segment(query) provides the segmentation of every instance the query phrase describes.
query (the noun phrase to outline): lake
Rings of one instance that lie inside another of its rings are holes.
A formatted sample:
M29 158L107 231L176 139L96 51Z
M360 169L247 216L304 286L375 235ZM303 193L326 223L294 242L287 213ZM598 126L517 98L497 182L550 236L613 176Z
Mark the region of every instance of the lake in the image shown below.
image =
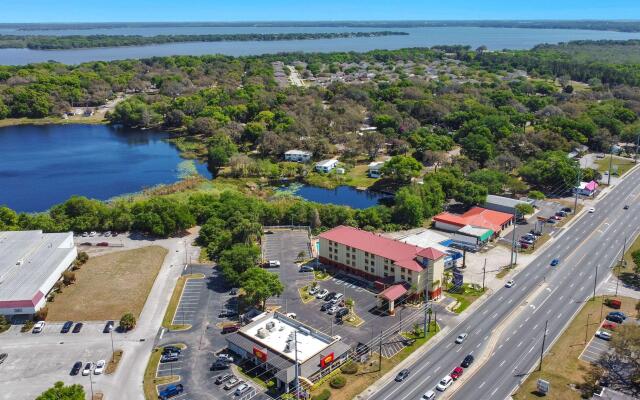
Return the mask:
M306 185L301 185L293 184L288 188L281 188L282 191L289 191L297 196L310 201L323 204L331 204L349 206L355 209L363 209L378 205L380 200L389 198L389 196L379 193L368 191L364 191L358 190L350 186L339 186L334 189L330 189Z
M122 194L137 192L144 188L160 184L169 184L179 180L180 168L190 167L180 156L175 146L165 140L169 135L163 132L137 130L100 125L28 125L0 128L0 205L6 205L15 210L25 212L43 211L75 194L103 200ZM200 174L207 177L211 176L204 165L195 163L195 167Z
M257 55L270 53L302 51L306 52L365 51L377 49L393 49L457 44L470 45L473 49L485 44L490 50L503 49L528 49L540 43L555 43L576 40L593 40L608 39L617 40L640 39L640 33L563 29L482 28L480 27L425 27L421 28L399 28L389 29L410 33L406 36L397 36L309 40L188 43L174 43L168 44L130 47L54 50L0 49L0 65L18 65L53 60L68 64L76 64L89 61L106 61L131 58L143 58L157 56L219 54L235 56ZM2 34L86 35L95 34L118 35L203 34L260 33L321 32L347 32L387 30L379 28L298 27L138 27L130 28L53 30L41 30L17 31L9 29L0 30Z

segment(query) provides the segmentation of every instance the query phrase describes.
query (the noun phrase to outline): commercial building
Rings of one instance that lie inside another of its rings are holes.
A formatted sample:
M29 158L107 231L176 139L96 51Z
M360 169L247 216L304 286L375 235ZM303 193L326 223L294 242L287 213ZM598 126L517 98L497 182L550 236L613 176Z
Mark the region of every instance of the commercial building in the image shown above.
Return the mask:
M227 335L226 340L229 349L240 356L243 360L252 364L261 374L273 376L279 389L288 392L295 389L296 377L296 360L298 364L300 387L307 389L317 380L339 367L347 358L350 347L340 340L340 336L331 336L277 312L269 313L241 328L237 332Z
M298 150L290 150L285 152L284 157L285 161L300 162L307 162L311 160L312 154L312 153L308 151Z
M437 215L432 218L435 228L450 232L465 233L460 231L467 226L474 228L482 228L485 230L481 235L476 237L479 239L486 235L486 230L491 230L493 236L499 236L503 230L510 226L513 222L513 215L511 214L479 207L474 207L463 214L455 214L444 212ZM467 234L472 228L466 228Z
M509 198L501 196L493 195L488 195L484 204L483 207L490 210L511 214L518 214L516 206L523 204L528 204L533 206L533 200L521 200Z
M575 188L574 189L574 193L578 192L577 193L582 196L589 196L589 197L593 196L596 192L598 187L598 183L594 181L589 181L591 182L581 182L579 186Z
M442 234L437 231L430 229L425 229L424 231L397 238L396 239L408 244L424 248L432 247L444 253L445 253L444 262L445 268L451 268L455 266L455 261L463 257L459 251L450 248L454 241L449 237Z
M338 160L334 159L327 159L329 160L324 160L317 163L316 163L315 167L316 171L324 173L327 173L331 171L337 166L338 162Z
M319 235L320 243L320 261L325 264L333 266L346 272L367 279L377 289L382 291L379 296L383 302L382 306L387 306L390 313L394 311L394 302L402 297L411 296L421 296L427 293L430 298L440 298L442 290L440 284L443 278L445 253L432 247L424 248L384 237L370 232L347 226L339 226ZM390 295L384 291L395 285Z
M32 315L46 304L46 297L66 269L70 267L77 255L77 251L73 241L73 233L45 233L38 231L0 231L0 315Z

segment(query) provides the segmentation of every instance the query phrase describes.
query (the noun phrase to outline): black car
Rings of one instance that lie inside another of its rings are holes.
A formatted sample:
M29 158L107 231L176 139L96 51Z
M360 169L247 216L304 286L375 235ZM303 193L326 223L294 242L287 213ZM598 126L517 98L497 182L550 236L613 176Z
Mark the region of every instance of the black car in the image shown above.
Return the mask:
M210 371L213 371L227 369L229 368L229 364L225 362L219 361L217 361L213 363L210 368Z
M328 302L332 300L336 297L337 293L335 292L331 292L327 294L327 296L323 299Z
M623 319L620 315L614 314L610 314L606 316L606 320L621 324L624 322L624 317Z
M328 302L323 303L320 309L322 312L326 311L331 307L334 305L332 303L327 301Z
M83 362L79 361L74 364L70 373L70 375L74 376L78 374L83 366Z
M72 332L75 333L79 333L81 330L83 326L83 323L79 322L80 323L76 323L76 325L74 327Z
M61 330L61 333L68 333L73 325L73 321L68 321L66 322L65 322Z
M404 369L398 373L395 379L395 381L400 382L407 378L408 377L410 373L409 369Z
M7 353L0 353L0 364L1 364L7 359L8 355Z
M629 205L624 205L623 209L626 210L630 209L629 208Z
M103 330L103 333L109 333L113 331L115 323L114 321L108 321L105 326Z
M468 368L474 361L474 357L470 354L464 358L464 359L461 364L461 367L466 368Z
M569 213L573 210L572 209L568 207L565 207L561 209L562 212Z
M220 312L218 316L220 318L229 318L236 317L238 314L235 312L231 310L224 310Z
M216 385L219 385L228 380L234 377L235 376L231 374L228 374L224 375L220 375L216 377L215 382Z
M180 354L181 353L181 349L175 346L164 346L162 355L174 353Z
M237 295L238 293L238 289L236 288L232 288L229 293L231 295Z
M337 319L341 319L345 316L349 314L349 311L347 307L339 309L336 313L336 317Z
M179 360L179 354L177 353L167 353L169 354L164 354L161 356L160 363L174 362Z

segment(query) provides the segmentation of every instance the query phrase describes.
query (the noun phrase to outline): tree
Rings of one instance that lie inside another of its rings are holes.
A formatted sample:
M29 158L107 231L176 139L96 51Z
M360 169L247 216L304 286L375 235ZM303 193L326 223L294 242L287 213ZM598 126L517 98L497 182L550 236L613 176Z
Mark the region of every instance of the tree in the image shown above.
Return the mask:
M407 187L403 187L396 193L394 211L394 220L398 223L414 227L419 226L422 224L424 212L422 200L420 196Z
M542 192L536 190L532 190L528 193L528 197L531 199L538 200L542 200L546 197L545 196Z
M479 204L483 204L486 200L487 194L487 190L485 187L469 182L465 184L460 186L454 195L454 199L459 202L468 207Z
M132 225L134 229L160 237L167 237L189 228L195 224L195 219L189 211L186 205L179 202L170 200L164 197L154 197L149 200L137 203L132 207L133 221Z
M384 135L376 131L368 131L363 134L361 141L362 144L369 157L371 160L375 159L384 145L385 141Z
M137 322L135 316L131 313L125 313L121 318L119 322L119 328L123 331L125 332L135 328Z
M531 204L525 203L521 203L523 204L517 204L515 207L516 210L518 215L522 216L531 214L534 212L534 208Z
M278 296L283 293L284 287L277 275L258 267L249 267L240 277L240 286L244 289L247 298L251 304L261 304L262 308L265 309L266 300L273 296Z
M398 155L393 157L381 167L381 171L384 175L400 182L408 182L413 177L417 177L422 169L422 165L413 157L409 156Z
M480 134L472 133L463 139L461 143L462 147L462 153L471 159L483 165L488 161L494 157L494 153L495 151L493 143L485 136Z
M17 230L18 228L18 216L16 212L9 208L5 206L0 206L0 231Z
M74 272L69 271L65 271L63 274L63 283L66 285L70 285L76 281L76 277Z
M248 270L258 264L260 257L260 249L258 246L250 244L235 244L230 248L223 251L220 256L218 264L222 272L223 277L230 283L235 285L239 284L241 275Z
M65 386L63 381L55 382L54 386L48 389L36 398L36 400L85 400L85 393L82 385L76 384Z
M219 169L228 163L232 155L238 151L236 146L227 135L221 134L217 134L211 139L209 148L208 149L208 167L212 174L217 175Z
M628 324L618 326L609 346L613 351L604 353L599 363L608 373L609 378L614 381L617 386L632 393L640 393L640 326Z

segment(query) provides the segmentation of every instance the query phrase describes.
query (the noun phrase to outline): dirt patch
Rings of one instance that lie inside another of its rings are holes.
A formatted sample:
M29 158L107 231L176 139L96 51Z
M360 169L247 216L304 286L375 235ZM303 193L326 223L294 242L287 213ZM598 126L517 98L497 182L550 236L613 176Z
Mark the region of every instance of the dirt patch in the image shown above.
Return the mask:
M90 258L87 263L75 272L76 282L62 289L62 293L57 294L54 301L48 304L48 320L54 321L77 320L93 321L110 320L119 320L124 313L131 312L138 318L167 253L167 249L157 246L149 246L137 249L116 252Z

